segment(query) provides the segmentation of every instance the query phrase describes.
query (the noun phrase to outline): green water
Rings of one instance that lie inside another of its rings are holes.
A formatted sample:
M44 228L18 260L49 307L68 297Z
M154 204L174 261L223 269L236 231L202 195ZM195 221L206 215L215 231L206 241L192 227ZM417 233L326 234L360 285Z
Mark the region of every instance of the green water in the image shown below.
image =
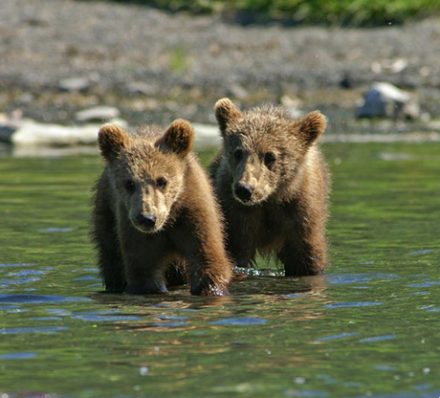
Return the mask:
M88 236L91 186L102 166L99 157L87 156L41 159L0 158L0 397L364 397L422 397L437 398L440 394L440 144L328 144L324 147L333 175L332 214L329 226L332 264L325 276L301 279L258 276L233 284L230 297L217 299L191 297L186 289L175 290L166 296L135 297L100 294L101 286Z

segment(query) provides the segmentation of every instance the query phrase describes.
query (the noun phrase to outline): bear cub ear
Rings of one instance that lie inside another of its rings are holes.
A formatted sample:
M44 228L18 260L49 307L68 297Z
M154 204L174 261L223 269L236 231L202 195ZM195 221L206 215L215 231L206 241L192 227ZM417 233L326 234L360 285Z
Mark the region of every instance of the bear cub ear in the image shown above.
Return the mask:
M102 126L99 131L98 136L98 142L102 155L105 159L110 160L115 157L125 148L126 148L129 140L128 134L121 128L115 124L107 123Z
M194 132L191 124L187 121L183 119L175 119L170 125L162 137L159 139L158 144L159 148L166 152L170 152L174 153L180 157L183 158L191 151L194 139Z
M294 121L294 127L297 132L297 135L308 145L312 144L325 130L327 126L327 121L325 116L321 112L317 111L313 111L298 120Z
M222 98L217 101L214 106L216 118L218 122L220 129L221 133L224 134L228 124L233 121L240 117L241 113L238 107L228 98Z

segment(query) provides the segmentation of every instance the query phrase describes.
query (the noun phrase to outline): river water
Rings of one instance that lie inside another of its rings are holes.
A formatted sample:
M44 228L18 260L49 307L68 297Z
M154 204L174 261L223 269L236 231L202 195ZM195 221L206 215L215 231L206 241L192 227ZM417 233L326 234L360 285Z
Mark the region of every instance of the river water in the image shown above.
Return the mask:
M89 241L90 190L102 167L100 157L88 155L45 158L17 158L6 155L0 158L0 397L38 397L321 397L440 397L440 144L362 144L334 143L323 146L334 179L328 233L331 244L331 264L324 276L290 280L279 276L278 264L260 261L252 276L231 286L231 296L223 298L203 298L190 296L186 287L163 296L104 295L97 271L93 248ZM201 154L205 161L212 153Z

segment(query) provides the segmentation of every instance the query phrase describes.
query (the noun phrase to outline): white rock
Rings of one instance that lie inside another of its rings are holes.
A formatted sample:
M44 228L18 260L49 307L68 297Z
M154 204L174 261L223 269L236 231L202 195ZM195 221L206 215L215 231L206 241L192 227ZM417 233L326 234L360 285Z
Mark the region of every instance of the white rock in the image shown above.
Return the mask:
M218 127L215 125L193 123L193 127L195 131L195 147L200 148L215 147L220 145L222 141L220 133Z
M290 116L290 117L295 118L301 117L304 113L301 108L302 104L302 101L298 98L294 97L294 98L290 97L287 95L283 95L280 100L282 106L286 108Z
M82 77L69 77L71 78L67 78L60 81L58 86L62 90L71 92L76 91L82 91L88 89L90 86L90 81L88 78Z
M9 141L16 145L25 146L63 146L86 145L96 144L97 140L97 134L101 124L89 124L81 126L64 126L56 124L50 124L40 123L27 119L23 119L17 129L11 135ZM122 120L111 120L125 128L127 123Z
M408 67L408 62L406 59L400 58L399 58L390 64L389 68L391 72L395 73L399 73L404 70Z
M12 143L19 147L65 147L83 145L96 145L97 141L97 134L101 125L100 123L91 123L79 126L65 126L57 124L52 124L40 123L30 119L24 119L16 120L6 119L2 120L2 116L0 113L0 142ZM193 126L195 130L195 146L198 148L213 147L220 145L221 141L221 137L217 125L196 124L196 122ZM128 130L127 122L121 119L111 119L110 122L115 123Z
M395 101L404 103L410 101L410 94L404 91L389 83L385 82L378 82L373 84L369 91L379 92L385 99L391 99Z
M370 67L374 73L379 74L385 72L390 72L396 74L401 72L407 68L409 64L408 60L401 58L396 58L398 59L390 60L374 61Z
M419 107L413 96L409 93L398 88L390 83L384 82L376 82L370 87L364 95L363 102L357 109L356 113L357 117L364 117L368 118L381 117L391 117L395 118L400 117L417 118L419 115Z
M98 106L90 108L77 112L75 117L78 122L97 121L108 121L112 119L118 118L121 112L117 108L108 106Z

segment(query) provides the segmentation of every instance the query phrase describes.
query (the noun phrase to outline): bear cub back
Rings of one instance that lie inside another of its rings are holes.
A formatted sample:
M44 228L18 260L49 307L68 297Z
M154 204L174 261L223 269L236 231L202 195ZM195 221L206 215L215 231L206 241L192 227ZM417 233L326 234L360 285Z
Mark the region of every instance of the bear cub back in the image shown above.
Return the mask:
M133 294L164 293L173 281L166 278L172 274L187 277L193 294L212 295L227 294L232 268L223 247L223 233L218 207L207 177L191 150L194 134L190 124L183 120L175 120L164 133L156 128L148 127L132 135L113 124L106 124L99 131L98 140L101 153L106 162L104 170L96 185L93 216L93 239L97 248L99 266L107 292L125 292Z
M327 246L325 231L329 185L329 176L324 159L315 142L326 128L326 118L316 110L297 120L292 120L282 108L267 106L243 112L227 97L216 102L215 111L223 141L223 147L210 166L211 177L223 211L226 223L226 241L227 249L238 267L247 267L255 260L256 254L273 254L283 263L286 277L319 274L327 264Z

